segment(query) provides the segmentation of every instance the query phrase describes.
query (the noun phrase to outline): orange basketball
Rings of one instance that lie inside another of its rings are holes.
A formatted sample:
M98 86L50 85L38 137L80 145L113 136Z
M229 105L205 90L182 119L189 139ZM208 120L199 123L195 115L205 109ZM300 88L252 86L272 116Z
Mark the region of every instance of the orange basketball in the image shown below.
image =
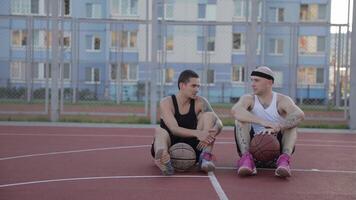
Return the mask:
M280 154L280 144L276 136L269 134L256 134L251 141L250 146L250 152L256 160L265 162L267 161L271 161L277 158Z

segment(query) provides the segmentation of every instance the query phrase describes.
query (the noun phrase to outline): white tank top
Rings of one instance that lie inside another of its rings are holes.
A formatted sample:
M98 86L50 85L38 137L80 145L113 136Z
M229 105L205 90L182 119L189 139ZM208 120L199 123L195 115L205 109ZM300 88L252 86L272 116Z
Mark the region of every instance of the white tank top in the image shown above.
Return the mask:
M258 95L254 95L254 104L253 108L251 112L255 115L263 119L276 123L280 123L284 121L284 118L279 115L277 107L277 93L273 92L273 95L271 104L265 109L260 102L257 96ZM252 123L252 127L255 133L256 134L257 134L264 130L266 128L260 125L261 124Z

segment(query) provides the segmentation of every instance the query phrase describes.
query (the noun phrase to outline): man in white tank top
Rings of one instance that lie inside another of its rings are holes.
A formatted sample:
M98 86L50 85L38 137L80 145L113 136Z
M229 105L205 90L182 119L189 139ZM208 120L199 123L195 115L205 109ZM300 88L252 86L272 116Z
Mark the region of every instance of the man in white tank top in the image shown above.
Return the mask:
M241 157L237 164L238 170L238 175L244 176L248 175L252 175L257 173L253 157L249 151L250 142L252 137L256 134L279 134L282 148L282 152L277 161L277 167L275 171L275 175L281 177L287 177L291 176L290 164L290 158L294 149L295 144L297 137L297 126L304 118L304 112L295 104L291 98L285 95L271 91L274 81L274 74L272 70L264 65L254 70L251 74L251 81L253 92L253 94L249 94L243 95L233 107L231 111L235 119L235 137L238 151Z

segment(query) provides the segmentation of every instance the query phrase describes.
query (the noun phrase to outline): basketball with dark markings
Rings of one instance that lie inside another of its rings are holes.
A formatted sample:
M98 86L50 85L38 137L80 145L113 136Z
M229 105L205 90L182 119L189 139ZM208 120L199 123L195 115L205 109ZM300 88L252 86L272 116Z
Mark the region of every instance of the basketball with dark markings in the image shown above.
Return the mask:
M169 152L171 159L172 165L175 169L177 171L184 171L188 170L195 165L196 161L196 153L192 147L188 144L184 143L176 143L169 148Z

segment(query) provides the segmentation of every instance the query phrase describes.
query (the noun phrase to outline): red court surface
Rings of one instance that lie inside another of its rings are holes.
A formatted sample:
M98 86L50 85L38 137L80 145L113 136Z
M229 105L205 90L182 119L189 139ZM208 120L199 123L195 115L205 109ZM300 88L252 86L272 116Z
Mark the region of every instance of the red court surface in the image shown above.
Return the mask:
M238 158L234 141L232 130L225 130L217 140L215 151L217 170L213 173L207 174L194 170L168 177L162 176L154 165L149 152L154 129L150 128L111 128L47 126L30 126L0 125L0 200L81 199L89 200L94 199L170 199L174 200L189 199L242 199L246 200L264 199L283 200L318 199L343 200L356 200L356 134L332 133L311 132L307 133L300 132L295 153L292 160L293 176L287 179L275 178L273 170L259 169L257 176L241 178L237 176L235 165Z

